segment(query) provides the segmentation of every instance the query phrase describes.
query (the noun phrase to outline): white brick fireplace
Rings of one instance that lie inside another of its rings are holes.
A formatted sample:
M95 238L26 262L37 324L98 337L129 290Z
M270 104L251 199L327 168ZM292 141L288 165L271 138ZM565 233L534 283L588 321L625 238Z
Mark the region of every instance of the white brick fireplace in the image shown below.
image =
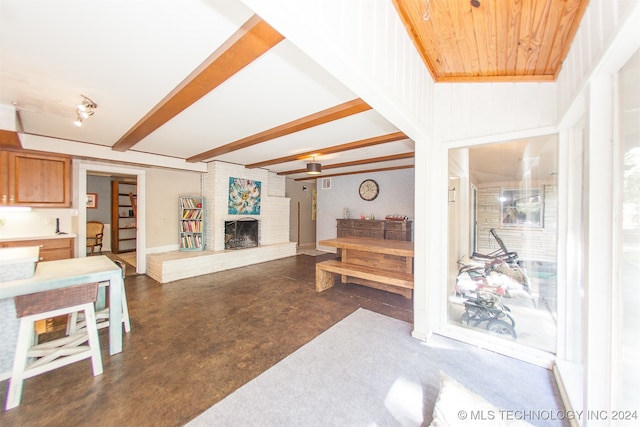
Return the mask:
M206 199L205 250L201 252L171 252L147 255L147 274L161 283L165 283L181 279L254 264L296 255L296 242L289 242L289 209L290 199L285 197L286 178L262 169L247 169L241 166L222 162L210 162L207 171L203 178L202 194ZM229 177L261 181L261 207L259 215L233 215L228 213ZM225 250L225 221L237 220L242 218L256 218L259 222L259 245L253 248Z
M247 169L241 166L222 162L210 162L208 166L208 170L203 180L203 194L206 198L206 211L207 215L206 228L206 243L207 249L218 251L224 250L224 222L250 217L259 220L259 234L260 238L259 247L277 244L289 244L289 209L290 199L285 197L285 190L286 178L262 169ZM228 213L229 183L229 177L261 181L261 206L260 215L233 215Z

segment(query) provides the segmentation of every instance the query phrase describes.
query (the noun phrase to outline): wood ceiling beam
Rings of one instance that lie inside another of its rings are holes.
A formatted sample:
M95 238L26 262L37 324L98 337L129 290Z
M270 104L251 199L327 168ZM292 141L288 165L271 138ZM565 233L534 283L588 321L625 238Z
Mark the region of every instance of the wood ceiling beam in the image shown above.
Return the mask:
M308 159L314 156L319 156L357 149L385 143L398 141L409 138L402 132L395 132L393 133L352 142L334 146L322 148L318 150L301 153L297 154L245 165L246 168L257 168L294 161Z
M372 108L362 100L358 98L301 118L227 144L194 156L187 158L186 162L198 162L264 142L273 139L320 125L369 110Z
M322 165L322 170L362 165L367 164L383 162L388 161L398 160L415 157L414 152L406 152L408 153L403 153L372 158L353 161L326 165ZM298 169L295 170L279 172L278 175L289 175L302 173L306 173L306 169Z
M364 170L349 172L335 174L323 175L316 175L300 178L293 179L295 181L305 181L326 178L341 176L360 174L370 173L377 172L384 172L388 171L404 169L415 168L415 165L403 165L405 166L400 166L383 168Z
M221 46L170 93L113 145L112 149L116 151L126 151L204 96L283 40L283 36L255 14Z

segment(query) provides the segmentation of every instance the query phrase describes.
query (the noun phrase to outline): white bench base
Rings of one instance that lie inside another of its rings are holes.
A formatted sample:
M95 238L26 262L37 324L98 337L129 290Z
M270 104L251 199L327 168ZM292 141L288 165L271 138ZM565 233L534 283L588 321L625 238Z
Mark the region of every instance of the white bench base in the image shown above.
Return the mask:
M234 250L185 252L175 251L151 254L146 255L147 267L146 274L162 284L174 281L216 272L260 263L296 255L296 242L287 242L278 244L264 245L252 248Z

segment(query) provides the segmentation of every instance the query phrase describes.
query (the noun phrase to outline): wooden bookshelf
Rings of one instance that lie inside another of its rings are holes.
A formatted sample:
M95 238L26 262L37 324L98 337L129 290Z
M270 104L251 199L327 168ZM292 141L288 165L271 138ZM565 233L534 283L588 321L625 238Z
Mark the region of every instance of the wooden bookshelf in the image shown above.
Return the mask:
M111 182L112 190L112 198L111 249L113 253L119 253L136 251L137 241L137 231L136 204L135 199L137 191L137 182L115 180Z

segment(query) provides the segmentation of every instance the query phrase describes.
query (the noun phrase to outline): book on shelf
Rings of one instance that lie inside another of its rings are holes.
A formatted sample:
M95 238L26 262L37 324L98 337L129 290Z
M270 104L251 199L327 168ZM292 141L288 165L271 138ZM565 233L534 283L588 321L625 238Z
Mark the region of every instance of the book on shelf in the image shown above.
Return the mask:
M189 234L182 236L182 243L181 247L190 249L197 248L201 248L202 246L202 236L198 234L193 235Z
M202 222L200 221L182 221L182 231L185 232L202 232Z
M194 209L196 210L188 209L184 209L182 213L182 218L183 220L196 219L202 219L202 210L200 209Z

